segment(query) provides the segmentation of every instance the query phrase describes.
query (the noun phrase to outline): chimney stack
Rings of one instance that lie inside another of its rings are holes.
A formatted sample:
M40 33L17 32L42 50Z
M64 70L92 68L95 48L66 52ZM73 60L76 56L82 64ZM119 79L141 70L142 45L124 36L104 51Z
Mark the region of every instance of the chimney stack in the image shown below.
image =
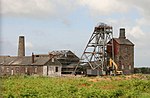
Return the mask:
M125 35L125 28L120 28L120 33L119 38L121 39L125 39L126 38Z
M49 52L49 57L50 59L54 57L54 55L50 53Z
M34 63L34 53L32 53L32 63Z
M24 36L19 36L19 40L18 49L18 57L22 57L25 56L25 45Z

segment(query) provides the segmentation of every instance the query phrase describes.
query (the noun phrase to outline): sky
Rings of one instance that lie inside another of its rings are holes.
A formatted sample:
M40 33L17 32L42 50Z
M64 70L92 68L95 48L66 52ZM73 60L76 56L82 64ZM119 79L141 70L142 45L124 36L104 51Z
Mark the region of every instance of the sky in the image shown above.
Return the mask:
M150 13L149 8L150 0L0 0L0 55L13 55L11 56L17 55L18 43L18 39L20 35L25 36L26 55L31 55L32 51L36 54L48 54L49 51L58 50L71 50L80 57L93 31L95 26L100 22L105 23L113 27L113 36L117 38L119 35L119 29L123 26L126 30L126 37L135 44L135 50L134 54L135 64L136 67L150 67L149 61L150 53L149 51L150 47L149 39L150 33L149 26L150 28Z

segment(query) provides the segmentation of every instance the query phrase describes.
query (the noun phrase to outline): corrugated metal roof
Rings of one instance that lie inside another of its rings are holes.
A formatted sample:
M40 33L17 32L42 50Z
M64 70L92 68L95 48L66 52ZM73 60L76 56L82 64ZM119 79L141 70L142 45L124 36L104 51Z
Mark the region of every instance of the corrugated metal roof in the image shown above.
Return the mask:
M118 38L114 38L114 39L118 44L127 45L134 45L130 40L126 39Z

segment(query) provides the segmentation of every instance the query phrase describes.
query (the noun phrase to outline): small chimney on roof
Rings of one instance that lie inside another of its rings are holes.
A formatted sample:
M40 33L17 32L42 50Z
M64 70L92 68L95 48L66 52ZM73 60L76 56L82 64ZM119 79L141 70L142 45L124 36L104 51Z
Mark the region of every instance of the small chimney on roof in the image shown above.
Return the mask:
M51 53L49 53L49 57L52 61L53 63L55 60L55 55Z
M22 57L25 56L25 45L24 36L19 36L19 40L18 49L18 57Z
M49 52L49 57L50 59L54 57L54 55L50 53Z
M34 63L34 53L32 51L32 63Z
M119 38L121 39L125 39L126 38L125 33L125 28L120 28L120 33Z

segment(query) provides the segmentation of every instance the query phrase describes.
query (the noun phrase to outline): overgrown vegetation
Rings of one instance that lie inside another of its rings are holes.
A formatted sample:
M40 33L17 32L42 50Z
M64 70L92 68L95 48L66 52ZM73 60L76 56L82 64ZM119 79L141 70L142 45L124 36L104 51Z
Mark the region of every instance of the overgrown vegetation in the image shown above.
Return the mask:
M150 74L150 68L148 67L143 67L139 68L134 68L134 73L139 73L146 74Z
M2 85L1 92L2 90L2 94L1 96L5 98L118 98L116 97L123 98L150 98L150 76L148 75L137 75L133 76L128 76L106 77L84 77L80 78L74 77L57 77L52 78L46 77L37 77L27 76L23 76L15 77L17 76L11 77L1 78Z

